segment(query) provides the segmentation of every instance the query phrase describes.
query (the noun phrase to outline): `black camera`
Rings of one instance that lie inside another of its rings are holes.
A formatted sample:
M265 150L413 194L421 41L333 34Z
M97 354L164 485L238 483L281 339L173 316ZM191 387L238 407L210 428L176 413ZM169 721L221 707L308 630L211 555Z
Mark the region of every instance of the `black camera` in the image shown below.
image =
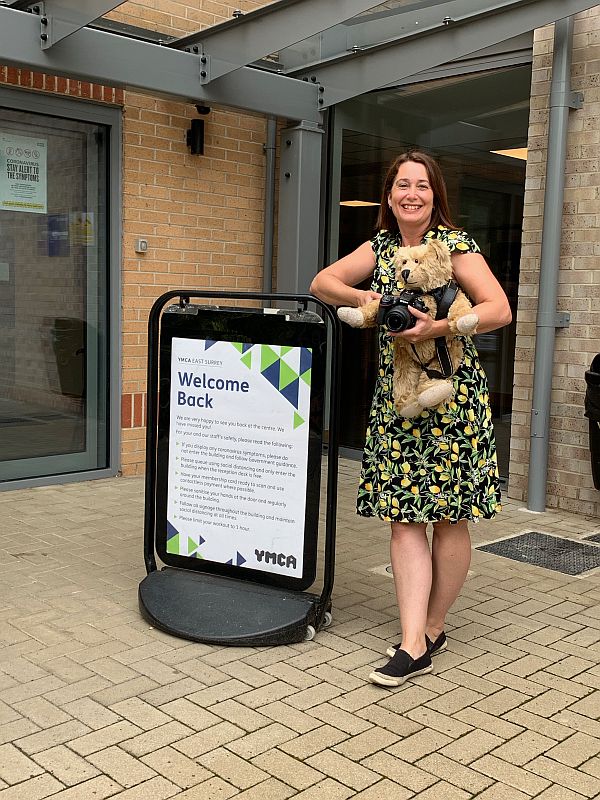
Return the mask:
M377 320L378 324L386 326L389 331L397 333L402 332L411 328L416 324L416 319L409 310L409 306L418 310L424 313L428 312L428 308L421 298L422 292L405 289L398 295L385 294L381 297L379 307Z

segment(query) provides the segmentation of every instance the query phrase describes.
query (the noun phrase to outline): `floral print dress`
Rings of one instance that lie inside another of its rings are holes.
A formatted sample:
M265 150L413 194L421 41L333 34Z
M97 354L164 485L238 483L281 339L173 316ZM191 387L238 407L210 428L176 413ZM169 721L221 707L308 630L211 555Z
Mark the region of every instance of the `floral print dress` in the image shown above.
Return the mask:
M453 398L434 409L426 409L417 417L409 419L399 416L394 409L392 391L393 359L393 339L379 328L379 369L368 423L357 504L358 515L378 517L389 522L422 523L448 520L452 522L492 518L501 508L497 460L487 381L471 337L464 337L465 355L454 376L455 393ZM404 288L395 279L394 255L400 244L399 234L381 231L371 241L377 259L371 290L382 293ZM439 226L426 232L423 242L435 237L444 241L451 251L480 253L478 245L466 232Z

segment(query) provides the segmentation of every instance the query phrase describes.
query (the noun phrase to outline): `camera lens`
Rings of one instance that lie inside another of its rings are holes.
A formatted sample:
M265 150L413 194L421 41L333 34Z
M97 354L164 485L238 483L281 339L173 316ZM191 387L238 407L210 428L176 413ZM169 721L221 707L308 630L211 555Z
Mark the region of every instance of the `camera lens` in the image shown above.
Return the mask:
M385 322L388 329L393 332L402 332L414 325L415 318L410 313L407 307L397 307L389 312L386 317Z

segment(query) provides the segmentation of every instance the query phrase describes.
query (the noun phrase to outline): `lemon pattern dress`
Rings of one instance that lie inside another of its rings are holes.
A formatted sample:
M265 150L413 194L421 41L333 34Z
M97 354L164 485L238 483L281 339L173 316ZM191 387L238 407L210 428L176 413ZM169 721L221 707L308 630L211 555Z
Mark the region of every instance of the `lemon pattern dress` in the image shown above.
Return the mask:
M471 337L463 337L465 347L463 360L454 376L455 393L453 399L434 409L426 409L417 417L409 419L399 416L394 408L392 395L393 339L379 328L379 369L368 423L357 504L358 515L378 517L389 522L424 522L474 520L493 517L501 509L497 460L487 381ZM400 244L400 235L381 230L371 242L377 260L371 290L382 293L403 289L403 284L395 281L394 255ZM448 244L450 251L480 253L478 245L466 232L439 226L425 233L423 242L436 237Z

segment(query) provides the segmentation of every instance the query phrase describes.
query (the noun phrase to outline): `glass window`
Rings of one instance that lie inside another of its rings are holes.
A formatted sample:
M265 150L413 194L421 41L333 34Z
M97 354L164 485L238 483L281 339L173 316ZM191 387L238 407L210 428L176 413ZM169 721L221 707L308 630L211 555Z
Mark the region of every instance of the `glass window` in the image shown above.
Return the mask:
M107 340L107 129L100 125L0 108L0 480L12 480L108 467Z
M373 235L384 176L393 157L411 147L421 148L437 157L447 182L450 205L455 222L475 238L507 294L516 318L530 92L531 66L525 65L416 83L363 96L336 107L332 131L332 184L331 188L329 262L343 256ZM345 406L341 424L341 446L362 449L376 366L376 342L373 332L344 329L344 396L354 398ZM474 337L489 381L501 474L507 475L508 467L516 322L499 331Z

